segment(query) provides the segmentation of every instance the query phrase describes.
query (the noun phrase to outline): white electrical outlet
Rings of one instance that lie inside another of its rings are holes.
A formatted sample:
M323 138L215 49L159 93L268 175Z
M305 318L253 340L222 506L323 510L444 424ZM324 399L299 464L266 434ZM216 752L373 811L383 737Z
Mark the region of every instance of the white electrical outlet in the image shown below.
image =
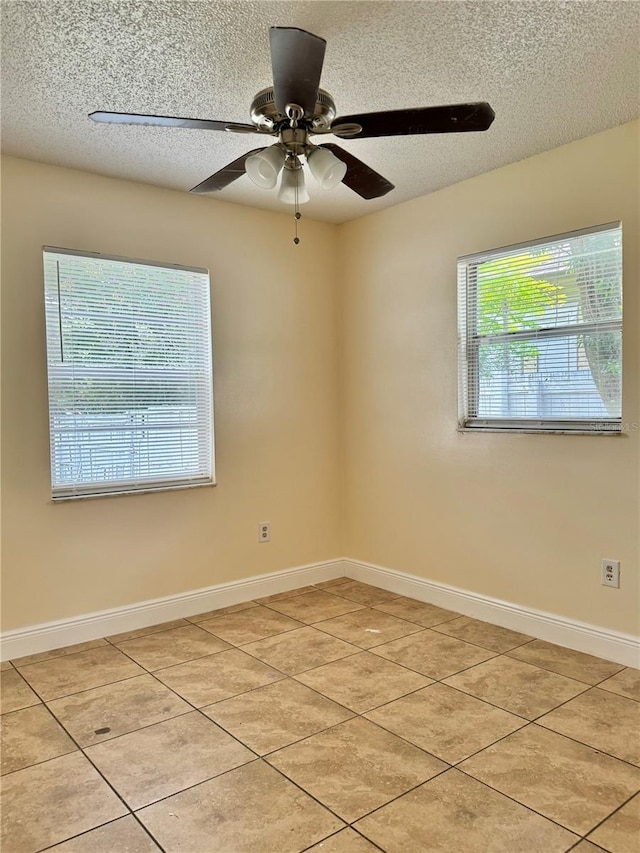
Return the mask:
M270 542L270 522L262 522L258 524L258 542Z
M603 559L601 566L601 584L607 586L617 588L620 586L620 560L615 560Z

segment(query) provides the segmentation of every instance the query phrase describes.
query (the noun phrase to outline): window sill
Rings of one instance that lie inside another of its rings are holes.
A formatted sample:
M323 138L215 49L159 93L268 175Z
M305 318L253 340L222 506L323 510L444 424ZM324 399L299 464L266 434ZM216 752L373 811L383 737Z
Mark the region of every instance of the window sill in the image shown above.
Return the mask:
M53 504L79 500L109 498L173 491L194 489L205 487L214 487L218 484L214 481L209 482L202 482L190 484L165 485L140 489L124 489L120 491L115 491L95 493L85 493L53 496L51 499Z
M551 429L527 427L500 427L496 426L484 427L472 427L458 426L457 432L469 434L481 434L485 433L500 434L506 433L510 434L535 435L545 434L548 435L565 435L594 436L599 437L603 436L616 437L624 436L626 433L621 430L591 430L569 429Z

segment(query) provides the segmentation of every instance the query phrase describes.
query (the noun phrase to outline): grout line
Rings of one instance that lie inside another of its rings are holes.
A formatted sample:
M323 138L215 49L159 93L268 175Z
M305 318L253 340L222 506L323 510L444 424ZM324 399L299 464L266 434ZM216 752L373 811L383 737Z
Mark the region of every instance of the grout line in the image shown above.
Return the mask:
M298 631L304 629L321 630L324 635L329 636L333 639L359 649L360 647L348 641L344 640L318 628L318 625L324 624L321 621L320 623L308 624L302 624L300 627L262 638L244 643L240 648L245 649L247 646L252 645L270 640L274 640L284 635L293 633L296 629Z
M246 654L263 664L284 673L288 678L296 678L294 677L326 665L337 662L356 655L364 650L357 646L346 641L340 641L350 646L352 650L338 658L318 664L312 666L294 673L288 673L248 650L248 646L253 644L249 643L241 649ZM327 637L332 636L322 632ZM274 637L268 637L268 640L276 638ZM313 626L305 626L309 627ZM340 638L332 638L336 639ZM259 642L263 641L255 641Z
M382 608L398 602L398 599L394 599L393 601L376 605L372 605L370 609L378 611L387 615L391 615L398 619L418 625L423 628L430 628L453 621L459 618L463 618L463 614L458 613L454 611L448 611L435 605L432 605L426 602L421 602L416 599L409 599L405 596L399 596L407 600L414 601L427 607L443 611L452 614L430 625L425 625L407 616L399 616Z
M511 801L544 819L558 826L564 830L570 832L574 835L578 836L576 843L584 838L580 832L560 823L556 820L538 811L532 807L516 799L512 796L490 785L482 780L477 778L456 765L454 769L462 773L468 778L479 783L491 791Z
M324 803L294 780L289 777L281 770L268 762L263 758L259 759L264 762L266 766L278 773L285 781L291 784L316 803L339 820L345 825L339 828L344 829L350 824L346 820L334 811L331 807ZM324 842L324 839L319 840Z
M597 829L605 823L618 812L623 808L640 793L640 788L626 800L615 809L601 821L589 830L588 833L583 836L583 839L590 840L588 837L590 835ZM592 844L596 845L596 841L591 841Z
M333 617L328 620L324 620L311 626L321 631L326 635L355 646L363 651L369 651L372 649L396 640L403 639L410 636L414 636L424 630L413 623L406 623L416 630L409 631L405 634L392 638L391 640L383 639L372 645L364 647L353 641L343 639L344 638L332 633L328 629L321 627L328 622L330 622L343 617ZM352 614L345 614L346 617ZM353 613L361 612L360 610Z
M352 825L358 822L402 798L407 795L415 791L419 788L430 783L435 779L454 769L444 761L445 766L431 777L411 787L405 791L386 802L374 808L350 822L348 825L356 831L359 831Z
M241 643L234 643L229 640L224 640L224 638L210 630L204 629L208 633L223 641L229 643L233 648L241 649L243 645L248 645L254 642L258 642L295 631L305 627L311 627L299 621L293 628L289 628L283 631L266 635L266 636L244 641ZM281 614L277 611L272 611L279 615L291 619L291 617L286 617L285 614ZM220 617L221 619L225 617Z
M594 686L608 694L634 702L636 702L636 704L640 703L640 696L637 698L617 692L603 686L606 682L606 679L604 682L600 682Z
M451 684L447 684L445 680L443 680L437 683L439 683L464 695L478 700L484 702L492 707L506 712L522 719L529 723L534 721L530 718L525 716L521 713L507 709L487 699L478 697L474 694L469 693ZM571 697L568 701L575 697ZM466 669L461 672L467 671ZM448 678L453 676L447 676ZM456 675L460 673L455 673ZM472 669L473 667L468 668Z
M540 725L536 719L530 722L536 725L543 730L551 734L559 736L600 754L640 772L640 765L634 763L611 753L599 747L594 746L571 736Z
M63 655L57 655L54 653L60 649L49 650L53 655L44 659L22 664L19 662L24 658L33 656L25 655L19 658L12 659L10 662L16 671L38 665L44 663L49 663L54 660L60 660L68 658L72 658L78 655L96 651L108 647L110 644L106 638L98 638L105 641L101 644L99 640L86 642L98 642L98 645L88 649L84 649L76 651ZM39 654L49 654L49 652L36 653Z
M322 845L336 838L339 834L350 830L358 836L368 842L375 851L381 851L381 853L388 853L376 843L367 838L350 823L325 838L315 842L301 850L300 853L307 853L318 845Z
M436 684L438 684L455 691L468 698L478 701L503 712L522 719L526 723L533 722L522 715L504 708L491 702L464 691L447 683L444 679L434 679L424 675L416 670L411 669L401 664L396 664L412 673L422 675L426 678L430 678L430 683L400 696L385 702L368 710L363 712L365 714L375 710L378 710L416 693L429 688ZM453 673L456 675L480 665L481 664L475 664L457 673ZM445 679L453 676L446 675Z
M358 828L353 825L350 825L350 829L358 835L358 836L366 841L373 846L376 850L380 850L383 853L388 853L384 849L370 839L365 836Z
M9 771L2 771L1 777L9 776L11 774L34 767L79 751L78 747L74 740L70 738L75 747L68 750L41 760L36 761ZM40 703L23 709L16 709L16 711L8 712L2 716L5 718L16 713L34 708L41 707L45 709L53 720L55 724L59 725L59 722L45 703ZM66 729L63 729L63 733L68 735Z
M137 728L111 736L105 735L103 739L98 741L80 746L83 752L98 746L116 741L123 737L145 730L154 726L180 718L192 713L197 709L190 706L189 708L171 716L138 726ZM59 721L62 726L63 724Z
M483 752L515 734L522 731L532 724L527 721L516 729L498 738L494 742L489 743L462 759L452 764L452 768L461 769L459 765Z
M525 663L531 666L535 666L542 670L559 676L565 678L585 684L591 687L597 686L625 669L630 668L620 664L620 669L615 672L610 674L600 681L593 683L589 681L584 681L578 677L566 675L541 664L535 664L512 655L512 652L539 640L535 638L529 642L508 651L503 654L516 662ZM619 665L601 658L597 658L615 666ZM575 652L579 654L584 654L588 657L596 657L580 652ZM567 648L566 651L575 651Z
M241 764L200 780L171 793L165 795L139 806L135 809L132 809L132 813L137 816L137 813L145 809L166 801L209 782L219 779L233 772L249 766L263 759L254 753L254 756L249 760Z
M328 731L344 723L349 722L360 717L354 712L349 711L350 716L345 719L316 731L310 733L269 751L263 754L259 754L258 757L265 760L277 753L297 744ZM221 723L209 717L206 717L217 725L232 737L239 739L237 735L235 735ZM244 742L240 741L245 746L255 752L255 749Z
M487 651L492 651L499 655L504 655L531 642L533 640L527 640L505 650L497 650L495 649L469 639L463 638L446 632L440 627L448 624L448 622L445 622L436 624L432 629L441 635L460 641ZM448 620L452 622L456 620ZM511 629L503 629L507 631ZM472 618L470 617L462 617L465 618ZM491 626L494 627L501 627L499 626Z
M150 673L143 669L143 671L134 675L129 676L104 683L98 684L91 687L87 687L74 692L57 696L53 696L46 699L40 699L44 703L52 702L60 699L64 699L83 694L92 690L110 686L110 685L122 683ZM28 682L27 682L33 691L36 692L34 687Z
M154 842L159 848L162 853L165 853L165 849L159 843L151 834L149 830L138 820L135 814L130 812L129 814L118 817L79 833L73 835L66 838L61 841L57 841L43 848L39 848L37 853L43 853L69 841L84 837L95 830L100 829L132 816L136 822Z

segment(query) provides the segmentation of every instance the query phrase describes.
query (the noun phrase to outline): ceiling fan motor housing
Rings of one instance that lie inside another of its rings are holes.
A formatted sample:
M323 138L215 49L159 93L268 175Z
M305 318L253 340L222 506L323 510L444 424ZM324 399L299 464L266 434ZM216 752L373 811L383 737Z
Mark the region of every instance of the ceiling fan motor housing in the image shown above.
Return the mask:
M272 131L282 122L288 122L288 117L279 113L276 107L273 87L267 87L256 94L252 102L250 110L251 121L261 130ZM332 96L324 90L318 89L313 116L304 120L312 128L321 130L328 129L336 115L336 108Z

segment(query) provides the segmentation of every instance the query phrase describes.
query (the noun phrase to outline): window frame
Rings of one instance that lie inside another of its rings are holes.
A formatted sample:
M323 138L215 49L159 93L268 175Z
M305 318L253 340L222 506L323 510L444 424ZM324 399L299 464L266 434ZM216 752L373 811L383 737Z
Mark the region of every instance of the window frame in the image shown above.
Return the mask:
M477 417L477 406L480 401L479 386L479 351L481 343L490 344L568 337L596 332L619 331L621 338L620 366L622 384L623 356L623 306L618 320L577 323L532 330L485 335L477 332L477 269L480 264L522 250L528 250L563 240L620 229L621 239L623 235L621 220L461 256L457 259L458 289L458 432L488 433L601 435L618 436L623 433L622 404L620 417L612 418L597 417L565 419ZM464 277L460 274L464 268ZM471 391L471 382L475 387Z
M214 404L213 383L213 324L210 274L209 269L178 264L44 245L42 249L44 292L46 296L48 286L45 265L46 253L107 261L130 265L138 265L198 274L206 276L206 310L203 314L207 328L207 351L203 354L207 363L210 386L207 409L209 433L206 437L210 462L210 475L193 477L186 475L179 477L157 476L153 479L146 479L137 487L132 478L106 480L68 486L54 484L54 443L53 411L51 400L52 375L68 372L73 376L74 366L52 364L50 357L48 329L45 336L45 347L48 395L47 399L51 486L51 500L55 503L72 500L89 499L166 491L182 490L216 485ZM60 330L62 330L62 311L60 303L60 284L58 280L58 306ZM85 373L99 375L100 366L91 365L86 368ZM117 379L116 374L127 369L108 367L112 379ZM175 368L159 372L163 377L181 371ZM45 327L48 321L45 297ZM198 443L204 438L198 433Z

